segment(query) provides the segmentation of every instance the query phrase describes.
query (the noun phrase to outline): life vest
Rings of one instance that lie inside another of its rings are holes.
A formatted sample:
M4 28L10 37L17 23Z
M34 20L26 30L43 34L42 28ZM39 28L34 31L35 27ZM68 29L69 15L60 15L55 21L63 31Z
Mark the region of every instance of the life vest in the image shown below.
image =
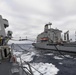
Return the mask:
M2 37L0 37L0 42L2 42Z

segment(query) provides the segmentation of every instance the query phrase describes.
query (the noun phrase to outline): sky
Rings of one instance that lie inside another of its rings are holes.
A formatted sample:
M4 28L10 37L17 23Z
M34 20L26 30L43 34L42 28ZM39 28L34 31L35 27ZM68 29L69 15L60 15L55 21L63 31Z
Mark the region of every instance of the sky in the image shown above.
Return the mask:
M50 22L52 23L52 28L56 28L61 30L63 31L62 34L63 36L64 32L67 32L65 31L69 30L70 36L71 39L72 37L74 41L75 39L76 23L76 0L0 0L0 15L2 15L2 17L8 19L9 23L9 27L6 30L6 31L11 30L13 33L13 37L25 37L27 36L29 38L36 38L38 34L44 31L44 25Z

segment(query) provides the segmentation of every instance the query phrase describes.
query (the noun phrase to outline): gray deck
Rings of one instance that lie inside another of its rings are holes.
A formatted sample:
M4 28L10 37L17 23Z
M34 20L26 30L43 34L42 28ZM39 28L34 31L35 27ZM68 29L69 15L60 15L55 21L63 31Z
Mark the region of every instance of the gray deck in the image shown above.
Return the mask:
M11 62L8 61L10 60L2 60L0 66L0 75L19 75L19 72L12 73L11 68L12 70L12 66L13 67Z
M19 66L18 65L13 63L9 62L9 60L2 60L0 66L0 75L26 75L24 71L22 74L22 69L17 67Z
M10 70L12 65L11 64L8 60L2 60L0 66L0 75L10 75Z

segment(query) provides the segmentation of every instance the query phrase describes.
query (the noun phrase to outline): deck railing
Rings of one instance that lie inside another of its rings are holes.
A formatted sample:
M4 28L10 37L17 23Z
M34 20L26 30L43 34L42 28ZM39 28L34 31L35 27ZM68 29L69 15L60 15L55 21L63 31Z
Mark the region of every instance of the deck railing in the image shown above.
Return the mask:
M19 75L34 75L33 71L31 70L33 69L39 73L41 74L39 75L43 75L43 74L31 65L30 64L29 62L23 60L21 57L23 54L21 54L15 57L20 59L20 61L19 62L15 62L15 66L12 67L16 67L15 68L18 69L19 73ZM11 50L12 53L11 53L13 56L14 45L14 43L11 47L12 52ZM16 66L16 65L17 65L18 66Z

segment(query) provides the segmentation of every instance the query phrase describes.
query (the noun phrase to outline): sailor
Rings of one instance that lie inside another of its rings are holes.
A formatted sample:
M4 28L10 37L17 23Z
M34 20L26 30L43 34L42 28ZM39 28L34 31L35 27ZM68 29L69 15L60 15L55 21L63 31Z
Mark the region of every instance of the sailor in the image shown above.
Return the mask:
M4 37L2 37L2 47L4 44Z
M2 45L6 45L6 39L8 38L4 37L3 36Z
M9 51L9 61L11 61L11 56L12 58L11 54L11 51Z
M0 45L4 45L3 46L7 44L8 40L8 37L6 36L4 37L2 37L2 44Z
M9 40L9 39L6 35L3 39L4 45L7 45L7 43Z
M0 46L2 46L3 42L3 36L1 34L0 39Z

